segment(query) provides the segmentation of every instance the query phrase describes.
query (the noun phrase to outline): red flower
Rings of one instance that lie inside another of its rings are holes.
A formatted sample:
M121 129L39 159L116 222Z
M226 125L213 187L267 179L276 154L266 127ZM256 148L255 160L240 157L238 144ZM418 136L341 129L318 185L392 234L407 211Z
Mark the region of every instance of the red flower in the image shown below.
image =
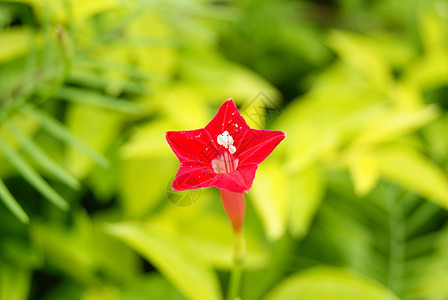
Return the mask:
M168 142L181 164L171 187L177 191L215 186L217 188L240 193L248 191L252 185L258 165L265 159L284 138L286 134L281 131L255 130L249 127L237 109L232 99L228 99L220 108L216 115L205 128L187 131L169 131L165 134Z

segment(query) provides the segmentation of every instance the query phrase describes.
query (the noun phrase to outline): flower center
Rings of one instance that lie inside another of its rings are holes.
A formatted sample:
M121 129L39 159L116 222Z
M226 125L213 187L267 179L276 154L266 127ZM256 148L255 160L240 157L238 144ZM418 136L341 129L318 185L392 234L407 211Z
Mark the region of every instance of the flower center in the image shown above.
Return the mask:
M224 152L222 155L212 160L212 167L215 173L219 174L222 173L229 173L233 172L237 169L238 165L238 159L236 159L232 158L230 154L228 152Z
M233 136L230 136L228 131L224 131L223 133L218 135L217 138L217 142L218 144L223 146L227 149L229 150L230 154L234 154L236 152L236 148L237 147L233 146L234 141L232 137Z
M231 135L230 136L228 131L225 131L217 136L217 143L222 146L226 148L229 152L225 151L221 155L216 158L212 160L212 165L213 169L217 174L222 173L229 173L233 172L237 169L238 165L238 159L234 159L232 155L236 152L236 148L237 147L233 146L234 141Z

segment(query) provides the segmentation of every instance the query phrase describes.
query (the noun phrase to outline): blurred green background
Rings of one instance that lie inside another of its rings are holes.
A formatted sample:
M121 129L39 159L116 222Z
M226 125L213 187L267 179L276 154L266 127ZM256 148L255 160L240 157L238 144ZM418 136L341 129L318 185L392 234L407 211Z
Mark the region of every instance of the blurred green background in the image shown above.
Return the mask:
M268 299L448 299L448 2L444 0L322 0L318 1L218 0L97 0L25 0L0 2L0 227L0 300L45 299L119 300L168 299L216 300L224 297L231 267L232 233L216 189L172 194L170 186L179 164L163 137L166 130L188 130L204 127L225 99L233 97L251 127L282 130L288 135L269 158L261 164L248 198L245 230L247 263L242 286L242 300Z

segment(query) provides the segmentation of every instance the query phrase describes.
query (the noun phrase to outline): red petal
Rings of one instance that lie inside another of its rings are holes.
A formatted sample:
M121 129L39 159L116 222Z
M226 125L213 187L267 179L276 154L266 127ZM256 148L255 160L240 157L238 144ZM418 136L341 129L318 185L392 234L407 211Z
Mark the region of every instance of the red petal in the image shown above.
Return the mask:
M286 136L284 132L280 131L259 130L251 129L249 133L244 136L237 147L237 151L235 154L239 160L239 165L248 164L258 164L262 162Z
M251 129L249 127L235 105L232 99L228 99L227 101L222 104L214 118L209 122L205 128L209 133L214 142L216 143L217 136L227 130L233 138L236 144L239 138L247 131Z
M178 191L192 189L209 187L213 186L215 179L217 175L214 171L203 167L199 165L194 166L190 165L181 165L181 166L176 175L172 185L173 190Z
M176 175L172 185L173 190L180 191L184 190L209 187L214 186L214 187L240 193L246 192L251 188L255 175L257 169L257 165L246 165L234 172L226 174L226 173L217 174L212 170L203 167L199 165L194 166L190 165L181 165L181 166Z
M184 131L169 131L165 134L167 141L175 154L181 163L192 163L194 164L201 163L208 168L210 165L210 161L216 157L219 153L219 152L211 138L205 129L196 129L198 130Z
M223 189L235 192L241 192L239 193L247 192L251 188L255 175L257 169L257 165L246 165L241 167L239 167L237 171L228 174L224 173L219 174L215 177L215 181L213 185L217 188Z

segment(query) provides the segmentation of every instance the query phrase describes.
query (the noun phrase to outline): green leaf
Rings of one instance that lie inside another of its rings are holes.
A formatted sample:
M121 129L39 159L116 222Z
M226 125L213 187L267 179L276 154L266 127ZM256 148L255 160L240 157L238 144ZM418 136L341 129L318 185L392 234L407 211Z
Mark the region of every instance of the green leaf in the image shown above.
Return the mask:
M15 300L24 300L28 299L28 295L30 287L31 281L31 271L16 266L12 266L5 264L0 264L0 299Z
M297 245L297 241L293 239L288 235L284 235L278 240L270 244L269 253L269 258L266 265L263 268L255 270L247 270L243 275L242 299L249 300L257 300L262 299L262 296L281 280L290 270L294 268L291 264L293 255L290 255Z
M328 40L331 47L335 49L344 61L354 68L360 75L362 75L377 88L380 90L386 90L392 79L389 71L389 67L386 63L375 50L375 43L369 39L363 36L351 33L340 31L332 31Z
M210 112L208 109L208 104L198 90L193 88L189 85L181 84L171 86L171 88L159 93L157 97L153 99L159 103L160 103L161 112L169 118L166 119L171 120L171 124L167 124L164 131L168 128L173 129L173 125L177 125L180 128L199 128L205 126L211 118ZM145 131L149 134L150 132L154 133L154 130L148 126ZM155 121L153 125L160 126L164 121L159 122ZM163 136L164 143L165 141L166 143L164 135Z
M22 208L17 202L16 200L11 194L1 179L0 180L0 198L8 209L19 219L22 223L27 224L29 223L29 218L28 216Z
M419 230L425 226L425 224L429 224L436 216L440 212L440 208L436 205L432 203L426 201L421 203L418 207L414 208L411 214L407 216L406 228L406 232L407 236L414 236Z
M354 186L355 191L358 196L363 196L367 194L373 188L374 188L378 181L380 176L379 171L373 156L366 149L360 148L355 151L351 151L347 156L350 173Z
M130 217L140 217L146 214L163 199L167 190L171 190L170 184L178 166L177 162L171 159L162 158L156 159L135 159L127 160L122 163L121 182L121 200L125 216ZM153 188L148 188L149 181Z
M436 9L433 9L420 13L420 24L421 38L423 45L428 53L433 53L437 52L441 50L446 50L448 45L448 41L446 39L448 32L446 21L446 15L444 21L440 8L440 13ZM441 1L440 5L443 5Z
M292 234L296 237L301 237L306 234L315 214L319 207L322 200L324 189L325 191L322 175L317 166L312 166L289 178L289 183L293 188L290 189L290 197L291 201L290 214L290 220L289 227Z
M359 137L353 142L356 144L373 143L377 143L391 141L403 135L411 132L435 119L439 113L438 109L433 105L431 106L427 106L421 109L414 111L397 111L387 111L380 115L360 133Z
M88 228L94 233L85 241L90 245L94 240L94 248L92 249L91 256L93 263L90 267L93 265L92 271L94 272L99 269L111 279L115 282L132 282L139 275L141 275L141 257L132 249L106 232L104 229L109 219L111 219L110 215L104 214L100 216L97 214ZM86 230L83 231L77 231L76 233L79 239L86 235L86 231L88 236L92 234Z
M280 164L276 162L266 161L259 168L251 190L250 198L263 224L267 237L273 240L280 238L285 233L288 219L288 212L290 200L287 194L287 177Z
M25 54L29 49L31 44L34 40L31 29L24 27L15 27L5 30L0 33L0 43L2 46L0 49L0 63L10 62L19 56Z
M376 162L381 174L387 179L415 192L423 196L448 210L448 177L439 167L431 162L425 157L418 152L408 147L400 145L395 145L391 146L386 146L374 152Z
M232 252L232 245L233 237L230 224L226 217L208 210L200 212L197 216L191 215L176 226L175 231L181 233L190 247L196 254L220 269L231 269L233 265ZM246 256L244 264L244 270L260 268L266 264L269 258L267 250L265 247L249 228L244 229L244 237L246 249ZM163 215L163 220L168 226L173 223L173 218L180 219L179 214L185 214L185 211L177 207L170 206L169 212ZM206 195L203 195L198 201L206 201ZM216 197L210 197L212 202Z
M292 299L311 300L338 300L342 299L347 300L357 300L361 299L366 300L398 300L398 297L385 287L371 279L360 275L355 272L349 270L327 267L316 267L293 275L286 279L274 288L264 299L267 300L288 300Z
M186 246L204 260L219 269L230 269L233 265L232 253L233 237L231 225L222 208L222 204L216 201L220 197L217 189L198 189L185 191L181 193L172 191L171 186L171 179L166 186L166 195L164 201L168 198L171 203L163 207L163 210L158 210L156 215L151 219L151 223L161 227L168 228L181 236ZM244 233L244 237L246 248L246 258L244 262L244 266L245 270L261 268L267 263L268 258L268 252L266 246L251 228L245 228ZM174 197L183 197L182 201L176 202ZM220 213L210 208L217 205Z
M49 14L45 11L50 11L53 17L57 17L59 21L64 23L67 22L76 22L81 24L88 23L89 18L93 16L97 15L110 10L116 9L118 4L114 1L108 0L101 0L97 1L93 4L85 0L76 1L76 5L70 6L71 11L70 14L65 14L61 13L64 9L68 9L67 6L71 5L71 2L65 4L49 2L46 6L42 6L40 2L28 1L33 5L35 10L40 13L38 15L42 15Z
M227 220L219 215L210 213L207 217L200 218L197 222L190 222L190 226L185 229L185 238L189 240L190 245L195 252L209 261L215 266L220 269L231 269L234 264L232 257L232 243L233 239L231 229ZM269 259L268 252L250 230L245 229L244 235L245 247L245 254L246 256L244 266L245 270L263 268Z
M118 59L106 59L99 57L91 58L80 56L75 58L74 64L77 68L90 70L109 73L110 72L116 72L131 79L138 81L147 81L150 79L159 79L164 76L164 80L168 79L163 75L158 73L153 76L158 78L153 78L149 75L147 70L143 70L129 63L123 63L116 60Z
M116 286L104 284L102 285L93 285L89 286L84 290L80 299L85 300L112 300L121 299L119 288L118 290Z
M120 150L121 157L125 160L138 160L157 159L161 157L170 157L174 159L176 157L170 153L171 151L165 137L165 132L168 130L173 130L173 124L166 121L153 121L146 125L135 129L133 134ZM177 126L174 130L181 130ZM164 96L168 96L165 93Z
M101 249L101 245L94 235L93 228L90 218L83 210L73 211L71 222L71 226L64 226L59 222L34 222L32 229L33 236L37 244L43 249L46 259L46 263L53 268L79 282L85 284L91 284L96 282L97 274L94 273L99 269L103 269L103 265L95 260L95 251ZM129 262L124 255L121 261L127 264ZM127 269L128 265L122 268Z
M397 82L391 90L391 99L394 103L396 108L404 112L412 112L417 113L417 118L411 115L410 118L410 124L420 121L418 119L418 114L422 114L418 110L424 109L424 101L423 96L420 89L410 82Z
M40 268L44 265L45 259L44 254L34 240L30 239L24 239L23 236L16 236L10 238L6 237L0 245L0 247L3 257L11 264L16 266L20 266L24 268L31 269L35 269ZM33 222L29 227L26 227L27 233L28 233L33 229L33 225L37 222Z
M181 62L181 71L188 81L190 85L194 84L193 87L204 96L209 97L213 94L213 99L228 99L230 94L234 99L253 99L262 91L273 103L277 103L280 97L280 93L274 86L259 75L246 67L225 60L221 57L210 51L197 51L197 53L187 53Z
M384 108L384 102L376 93L366 89L359 89L360 80L348 72L347 67L341 64L337 64L322 74L308 95L296 100L283 111L279 118L276 127L282 129L288 134L288 138L283 142L287 148L286 153L286 168L290 171L295 172L314 164L320 160L327 160L340 150L345 143L352 140L355 135L368 124L372 122Z
M92 106L80 105L71 105L66 113L66 122L67 126L72 133L96 151L103 153L107 151L115 141L120 132L123 118L121 114L111 111ZM66 161L67 169L78 178L83 178L88 175L94 166L93 161L81 153L76 147L69 147L66 154Z
M416 61L412 64L408 66L404 73L404 82L417 86L421 89L428 90L443 85L447 83L448 74L448 70L446 67L448 64L448 53L440 51L423 57Z
M130 101L121 100L117 98L105 95L85 89L80 88L68 87L62 87L55 93L55 97L61 99L73 102L87 105L91 105L103 108L106 108L126 113L135 114L141 114L145 112L145 107Z
M163 228L147 223L119 223L108 226L107 231L113 236L119 239L138 252L158 268L158 270L176 286L187 298L195 300L201 300L206 299L210 300L221 299L219 287L216 275L211 267L203 262L199 256L186 247L178 235Z
M428 146L427 150L431 158L438 162L444 161L448 161L448 139L440 138L443 133L448 131L448 114L446 113L435 120L423 128L422 127L422 132L424 136L426 142Z
M302 57L308 62L316 66L323 64L330 60L331 55L329 49L323 44L322 39L317 32L316 28L311 26L306 26L305 24L301 24L301 26L280 26L278 32L278 39L282 40L284 44L284 47L287 47ZM307 45L307 47L303 47L303 45Z
M0 137L0 148L3 152L6 157L10 162L25 179L36 189L51 202L60 208L64 210L68 209L69 205L66 200L63 199L38 173L17 153Z
M66 126L55 119L53 117L42 111L29 105L22 107L22 110L31 116L39 121L40 125L55 137L68 144L78 149L88 156L97 163L103 167L107 167L109 164L107 159L87 145L75 136L68 130Z
M10 122L5 122L6 127L11 131L22 147L30 156L35 162L48 172L66 184L74 189L80 189L80 183L70 174L66 171L49 157L35 142L21 131L14 123Z
M370 246L373 243L371 234L368 230L369 228L359 220L360 216L359 212L353 211L347 202L341 202L345 199L338 199L331 195L326 198L325 204L330 204L322 206L319 210L318 223L312 228L315 230L313 237L322 242L314 249L320 252L321 259L330 263L335 263L338 257L343 257L342 259L346 264L346 266L352 267L358 270L365 270L371 263L369 254ZM324 247L323 250L318 248ZM328 260L324 259L328 256Z
M120 191L121 187L122 165L122 161L119 155L118 150L121 145L121 141L116 140L110 147L105 154L106 158L110 161L110 166L107 168L93 168L89 175L88 175L86 184L87 184L98 201L102 203L107 203L111 201Z
M123 287L122 297L121 295L120 300L141 300L154 299L177 300L183 300L184 298L163 276L156 274L150 274L150 275L143 277L133 281L129 284Z
M251 128L263 129L265 126L267 117L269 117L266 113L268 109L274 109L271 107L267 107L274 105L269 103L269 99L267 99L261 92L258 96L244 103L240 110L243 117Z
M81 86L107 90L115 90L119 92L131 93L139 95L146 95L151 94L147 87L141 84L134 82L129 79L121 79L113 78L110 76L108 77L103 74L81 69L72 70L68 79L68 82Z
M411 287L408 292L412 293L415 299L426 299L433 300L446 299L448 296L448 287L445 280L448 275L448 229L445 225L441 230L436 232L435 237L437 240L434 251L431 254L430 259L428 259L421 264L417 274L417 281ZM426 258L430 258L427 255Z

